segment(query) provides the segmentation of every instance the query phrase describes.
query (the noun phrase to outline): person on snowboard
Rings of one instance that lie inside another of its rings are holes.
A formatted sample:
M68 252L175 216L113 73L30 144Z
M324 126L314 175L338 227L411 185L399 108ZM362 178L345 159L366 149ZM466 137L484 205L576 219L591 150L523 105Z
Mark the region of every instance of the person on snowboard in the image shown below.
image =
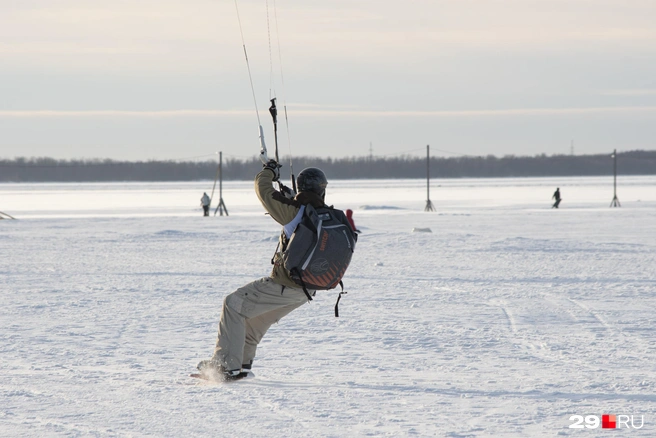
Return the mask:
M226 297L223 302L218 331L218 337L212 358L200 362L197 367L202 375L215 380L235 380L247 376L251 369L257 346L271 325L308 301L306 294L302 288L297 285L283 266L282 254L279 246L273 260L273 269L270 275L254 281L238 289ZM298 194L291 199L284 194L294 195L288 188L281 186L283 191L274 190L273 182L278 182L280 165L274 160L270 160L255 178L255 191L264 208L271 217L282 226L286 237L289 238L302 218L305 205L309 204L316 208L324 206L324 200L327 181L324 172L317 168L306 168L299 173L297 179ZM316 291L310 289L309 294L313 296Z

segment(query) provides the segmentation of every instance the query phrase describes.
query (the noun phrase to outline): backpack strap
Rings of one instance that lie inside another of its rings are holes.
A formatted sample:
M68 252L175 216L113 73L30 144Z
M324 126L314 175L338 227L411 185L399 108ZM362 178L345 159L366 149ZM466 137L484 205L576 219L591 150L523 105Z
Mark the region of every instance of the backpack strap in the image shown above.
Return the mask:
M275 257L278 252L278 251L280 247L280 240L279 240L273 255L271 259L271 265L274 265L275 263ZM281 251L284 251L284 247L283 250Z
M307 289L307 288L302 278L301 272L297 269L299 268L294 268L291 272L298 276L301 283L302 288L305 294L308 299L308 301L312 301L313 300Z
M294 228L300 223L305 213L305 205L301 205L299 212L292 222L291 222L286 225L284 225L274 253L271 259L271 264L274 265L275 256L279 252L281 253L285 251L287 246L289 242L289 238L287 237L285 229L290 225L294 223ZM282 241L282 247L280 246Z
M342 281L340 281L339 284L340 285L342 290L341 291L338 295L338 297L334 308L335 312L335 317L339 317L339 313L338 306L342 296L343 295L349 293L346 291L344 291L344 286Z
M309 302L313 300L307 289L305 283L303 282L301 274L297 267L292 271L299 277L301 284L302 288ZM346 291L344 291L344 286L342 281L340 281L339 284L341 288L341 292L339 294L334 308L335 312L335 317L339 317L339 311L338 306L342 296L343 295L349 293Z

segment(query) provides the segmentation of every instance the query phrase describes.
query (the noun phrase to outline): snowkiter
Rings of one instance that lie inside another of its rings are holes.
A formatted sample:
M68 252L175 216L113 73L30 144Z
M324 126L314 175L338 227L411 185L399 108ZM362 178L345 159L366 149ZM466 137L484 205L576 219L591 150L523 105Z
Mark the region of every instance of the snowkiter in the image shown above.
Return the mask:
M270 276L256 280L236 290L224 299L218 330L218 337L214 353L211 359L201 361L198 365L199 372L220 380L233 380L243 378L250 372L256 352L257 346L271 325L308 301L308 297L302 288L291 277L283 265L281 244L273 258L273 269ZM274 220L283 226L284 237L289 238L302 218L305 205L309 204L316 208L324 206L324 200L327 181L324 172L317 168L307 168L301 171L297 178L297 186L299 193L291 199L282 192L274 189L273 182L278 181L280 164L271 159L255 177L255 191L264 208ZM313 295L317 291L309 290L309 294ZM281 241L285 238L281 235Z
M552 204L552 208L559 208L559 205L561 201L561 197L560 192L558 187L551 198L555 200L555 201L553 205Z
M204 192L202 197L201 198L201 205L203 209L203 216L209 216L210 203L211 201L208 195Z

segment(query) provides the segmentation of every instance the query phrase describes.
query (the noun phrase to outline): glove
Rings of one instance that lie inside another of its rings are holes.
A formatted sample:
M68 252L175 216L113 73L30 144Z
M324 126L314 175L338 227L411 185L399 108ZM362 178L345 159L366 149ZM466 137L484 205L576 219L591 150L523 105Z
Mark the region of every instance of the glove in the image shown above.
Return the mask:
M281 184L280 185L280 192L288 199L294 199L295 195L294 191L290 188Z
M263 165L263 168L272 170L274 174L273 182L274 180L274 182L279 180L280 175L280 171L279 170L282 166L272 159L267 162L267 163Z

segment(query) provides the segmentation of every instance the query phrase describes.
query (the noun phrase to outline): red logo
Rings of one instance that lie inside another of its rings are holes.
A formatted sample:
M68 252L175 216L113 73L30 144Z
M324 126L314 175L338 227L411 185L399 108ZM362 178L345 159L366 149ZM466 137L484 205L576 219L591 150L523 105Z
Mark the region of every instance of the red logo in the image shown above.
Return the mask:
M614 415L609 415L605 414L603 415L602 416L602 428L607 429L615 429L616 427L616 416Z

